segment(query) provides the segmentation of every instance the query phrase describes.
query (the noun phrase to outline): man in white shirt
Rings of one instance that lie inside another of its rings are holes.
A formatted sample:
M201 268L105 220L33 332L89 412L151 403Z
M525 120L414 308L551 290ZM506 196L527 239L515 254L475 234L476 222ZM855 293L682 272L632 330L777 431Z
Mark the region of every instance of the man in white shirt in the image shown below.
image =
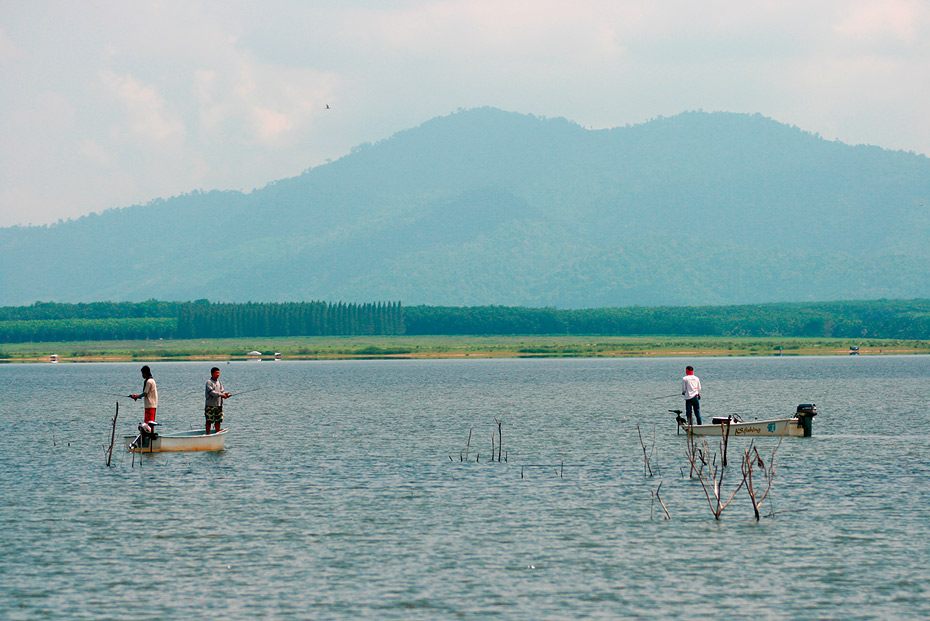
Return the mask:
M158 399L157 386L149 367L146 365L141 368L141 373L144 379L143 391L141 393L129 395L133 400L137 400L142 397L144 401L144 425L154 422Z
M698 425L702 424L700 413L700 400L701 384L699 379L695 374L692 366L686 366L686 374L683 378L683 387L682 394L685 398L685 406L688 425L692 424L692 410Z

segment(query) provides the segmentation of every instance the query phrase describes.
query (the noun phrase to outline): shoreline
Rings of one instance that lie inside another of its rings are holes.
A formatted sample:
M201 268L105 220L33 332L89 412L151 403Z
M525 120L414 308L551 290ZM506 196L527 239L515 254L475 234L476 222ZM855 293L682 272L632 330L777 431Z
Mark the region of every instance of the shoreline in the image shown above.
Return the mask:
M716 357L884 355L930 354L930 341L875 339L782 338L776 337L576 336L552 335L509 336L409 336L244 338L207 340L151 341L97 341L0 344L0 363L48 364L54 354L59 363L122 362L293 360L324 360L518 358Z

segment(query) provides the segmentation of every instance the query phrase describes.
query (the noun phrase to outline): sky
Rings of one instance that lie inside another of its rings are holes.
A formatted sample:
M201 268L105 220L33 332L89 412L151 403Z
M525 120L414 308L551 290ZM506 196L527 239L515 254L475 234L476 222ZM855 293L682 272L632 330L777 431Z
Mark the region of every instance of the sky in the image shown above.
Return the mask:
M268 1L204 0L112 1L0 0L0 226L47 224L197 190L230 189L249 191L339 158L359 144L378 141L456 110L486 106L544 117L563 117L592 129L637 124L691 110L757 113L830 139L930 155L930 0L412 0Z

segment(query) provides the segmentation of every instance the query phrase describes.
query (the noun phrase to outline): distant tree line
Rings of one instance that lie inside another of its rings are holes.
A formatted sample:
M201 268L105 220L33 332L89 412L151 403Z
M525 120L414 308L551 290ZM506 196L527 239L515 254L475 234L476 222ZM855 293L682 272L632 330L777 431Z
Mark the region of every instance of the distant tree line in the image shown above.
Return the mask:
M177 319L169 317L156 317L152 318L113 318L67 319L0 320L0 343L73 341L94 340L138 340L171 338L176 333Z
M636 307L565 310L561 309L493 306L459 307L417 306L405 307L399 302L381 302L360 304L319 302L261 303L162 302L66 304L40 303L24 307L0 307L0 343L51 341L346 335L508 335L515 334L721 336L725 337L754 336L930 340L930 299L686 307Z
M30 306L8 307L0 307L0 321L26 320L101 319L134 318L154 318L177 317L179 308L184 304L180 302L165 302L152 299L142 302L112 302L70 303L36 302Z
M208 338L272 336L367 335L389 335L404 334L403 309L399 302L354 304L317 302L295 303L226 303L212 304L204 300L198 302L182 304L179 310L176 338Z
M930 299L808 303L782 303L747 305L688 307L633 307L568 310L495 306L463 307L412 306L404 308L407 335L452 334L494 335L517 334L727 336L762 336L852 338L930 339Z
M273 336L376 335L402 334L404 330L403 308L400 302L382 302L361 304L316 302L288 303L211 303L205 299L192 302L162 302L151 300L140 303L113 303L67 304L39 302L27 307L0 307L0 343L87 340L100 340L222 338Z

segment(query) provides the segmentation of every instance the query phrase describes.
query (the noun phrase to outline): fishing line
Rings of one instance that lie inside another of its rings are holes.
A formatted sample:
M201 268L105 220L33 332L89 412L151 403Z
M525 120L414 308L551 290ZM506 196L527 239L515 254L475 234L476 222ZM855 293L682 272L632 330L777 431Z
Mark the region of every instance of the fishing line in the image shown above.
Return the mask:
M682 396L681 393L675 393L675 394L657 397L651 398L650 400L668 399L669 398Z
M265 388L262 387L253 389L250 390L242 391L234 393L230 393L229 397L225 397L228 398L232 398L230 397L246 394L257 391L264 390L264 389Z
M129 395L114 393L102 391L85 389L74 387L72 387L71 390L87 393L98 394L110 396L115 396L121 398L131 398L131 396Z

